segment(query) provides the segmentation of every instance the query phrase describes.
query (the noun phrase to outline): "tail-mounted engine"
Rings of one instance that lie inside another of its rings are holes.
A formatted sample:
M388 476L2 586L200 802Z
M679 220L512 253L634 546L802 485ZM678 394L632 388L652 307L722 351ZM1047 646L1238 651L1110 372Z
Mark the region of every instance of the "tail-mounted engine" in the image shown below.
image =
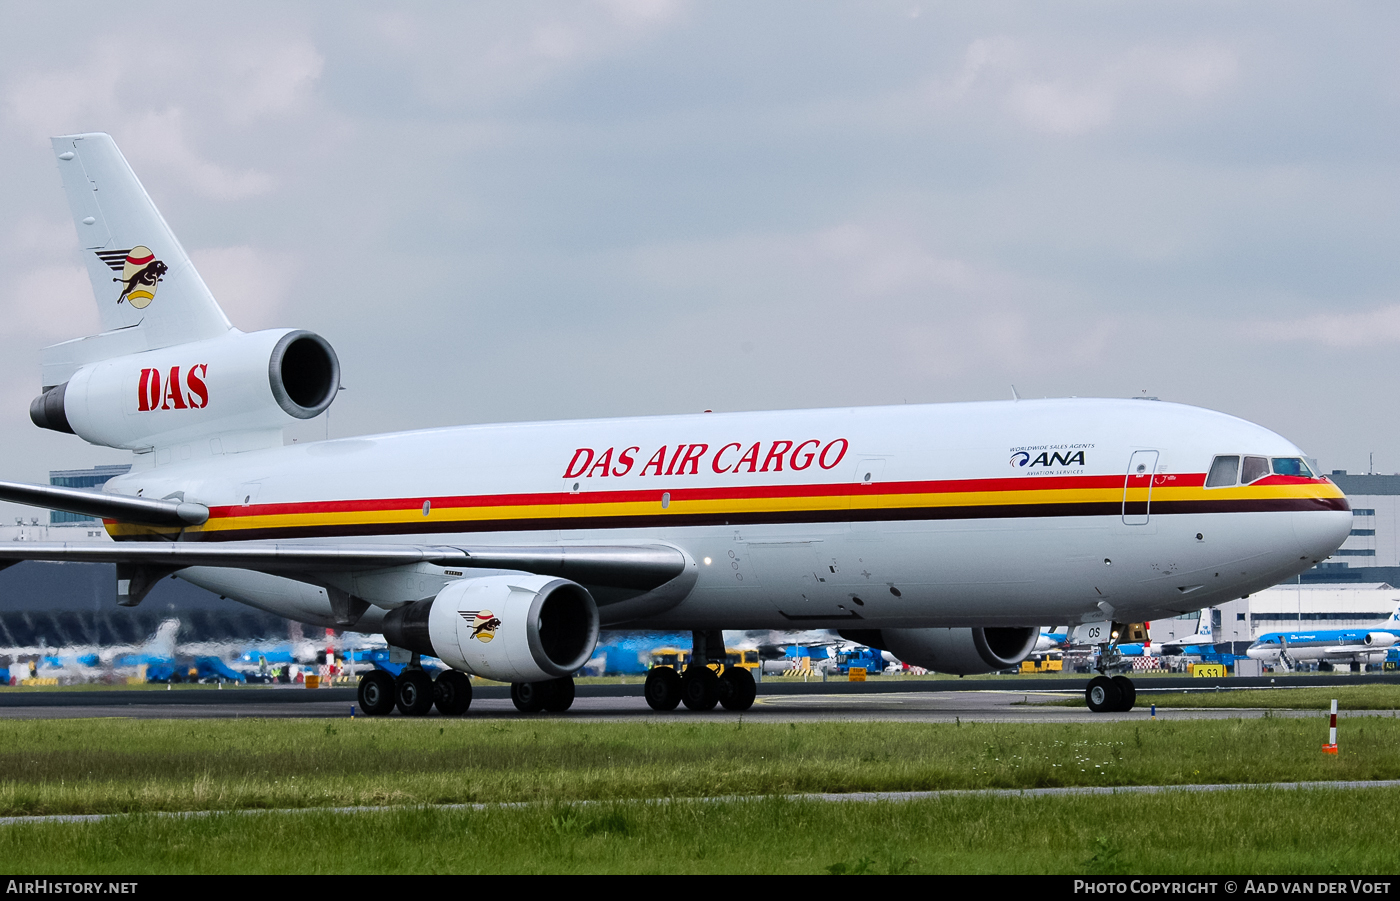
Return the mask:
M578 583L546 576L520 574L462 579L448 584L435 597L396 609L384 616L383 631L389 644L441 659L454 668L496 680L510 682L535 682L571 675L583 667L593 654L599 634L599 614L591 594Z
M92 444L137 450L226 434L278 430L295 420L311 419L331 406L340 386L340 367L335 352L325 339L309 331L280 329L248 333L233 331L217 338L107 359L81 366L66 383L49 387L31 403L30 418L40 427L77 434Z
M903 662L943 673L962 675L990 673L1016 666L1034 650L1040 629L1033 627L988 627L984 628L926 628L842 631L842 637L889 651Z

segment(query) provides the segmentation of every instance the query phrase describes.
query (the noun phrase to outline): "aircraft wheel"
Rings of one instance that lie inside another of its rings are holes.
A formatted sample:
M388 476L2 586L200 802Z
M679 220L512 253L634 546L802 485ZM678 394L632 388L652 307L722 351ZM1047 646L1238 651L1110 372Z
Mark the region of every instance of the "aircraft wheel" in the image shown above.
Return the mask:
M1086 689L1086 704L1091 711L1096 713L1116 711L1121 698L1119 688L1110 678L1103 676L1098 676L1090 680Z
M552 681L552 688L544 704L544 710L551 712L564 712L570 708L575 698L576 689L573 677L562 677Z
M468 709L472 700L472 686L470 680L465 674L455 670L446 670L440 674L434 682L433 689L434 702L441 714L451 716L463 715Z
M688 666L681 680L681 699L687 708L693 711L707 711L713 709L719 701L719 677L706 666Z
M523 713L535 713L544 709L551 699L553 684L553 679L541 682L525 683L512 683L511 690L511 699L516 708Z
M744 667L728 667L718 680L719 702L727 711L741 712L750 708L753 704L756 697L756 684L750 671Z
M645 684L644 693L648 705L654 710L661 712L674 710L681 703L681 678L672 667L653 667L648 673Z
M395 682L395 697L398 708L402 714L410 716L421 716L427 714L433 706L433 687L431 678L423 670L405 669Z
M1134 708L1136 695L1135 685L1132 680L1125 676L1120 675L1112 678L1112 682L1119 689L1119 702L1116 708L1119 712L1128 712Z
M373 716L387 715L393 710L395 703L395 683L393 677L383 670L374 670L361 677L358 688L358 699L360 708L366 715Z

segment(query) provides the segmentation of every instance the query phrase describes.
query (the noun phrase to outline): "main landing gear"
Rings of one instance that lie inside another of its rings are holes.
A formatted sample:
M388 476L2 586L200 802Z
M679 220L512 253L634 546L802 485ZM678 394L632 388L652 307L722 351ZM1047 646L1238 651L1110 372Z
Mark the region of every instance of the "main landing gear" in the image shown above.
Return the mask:
M1125 624L1113 623L1109 641L1101 644L1099 660L1096 668L1100 674L1091 679L1085 690L1086 705L1094 713L1115 712L1128 712L1135 706L1136 690L1133 681L1122 673L1129 671L1131 666L1119 652L1118 645L1120 638L1127 635L1133 640L1140 641L1146 639L1146 632L1141 624Z
M682 703L691 711L709 711L718 705L729 711L740 712L750 709L756 697L756 684L750 671L742 667L727 665L722 636L720 631L700 632L693 632L693 650L683 674L668 666L652 668L647 676L644 692L648 705L654 710L663 712L675 710ZM713 663L719 664L723 671L718 673L709 667Z
M575 685L572 677L564 677L551 680L529 683L511 683L511 699L515 707L523 713L533 713L542 711L555 712L563 712L569 709L575 698Z
M361 677L358 690L359 708L368 716L388 715L396 706L406 716L424 716L435 706L442 715L457 716L467 712L472 700L472 687L469 678L463 673L453 670L445 670L435 680L422 670L416 659L396 679L384 670L375 670Z

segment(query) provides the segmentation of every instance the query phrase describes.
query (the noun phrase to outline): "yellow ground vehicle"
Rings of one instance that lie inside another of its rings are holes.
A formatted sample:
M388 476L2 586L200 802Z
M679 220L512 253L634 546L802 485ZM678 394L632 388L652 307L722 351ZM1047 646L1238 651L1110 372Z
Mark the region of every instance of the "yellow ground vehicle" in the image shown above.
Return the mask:
M1061 672L1063 667L1062 655L1045 655L1037 658L1028 658L1020 663L1020 673L1027 674L1057 672Z
M684 668L690 656L690 651L673 647L664 647L653 650L649 656L649 668L664 666L680 670ZM758 669L761 665L758 651L726 648L725 666L736 667L752 670Z

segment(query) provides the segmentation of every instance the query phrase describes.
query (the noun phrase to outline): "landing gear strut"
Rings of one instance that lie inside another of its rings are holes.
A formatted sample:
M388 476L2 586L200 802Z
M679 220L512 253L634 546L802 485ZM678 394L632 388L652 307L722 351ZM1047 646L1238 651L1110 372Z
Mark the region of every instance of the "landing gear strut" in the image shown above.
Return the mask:
M1136 690L1133 681L1122 673L1129 671L1131 666L1117 649L1120 637L1131 631L1141 630L1141 624L1126 624L1113 623L1109 642L1101 643L1099 661L1096 668L1100 674L1089 681L1085 691L1086 706L1093 712L1128 712L1135 706ZM1146 633L1142 631L1140 636L1145 639Z

